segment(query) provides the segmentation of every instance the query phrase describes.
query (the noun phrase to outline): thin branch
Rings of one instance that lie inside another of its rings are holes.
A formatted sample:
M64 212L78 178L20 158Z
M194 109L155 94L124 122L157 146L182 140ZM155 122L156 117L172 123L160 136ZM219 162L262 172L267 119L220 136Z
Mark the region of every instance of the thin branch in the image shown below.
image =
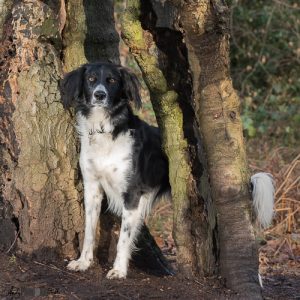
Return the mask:
M8 254L15 244L19 235L20 231L18 231L15 236L15 238L13 242L9 248L6 252L6 254Z
M37 261L33 261L35 264L46 267L50 269L51 269L62 272L69 275L77 278L82 280L82 279L86 280L86 278L82 276L69 272L68 272L53 265L48 265L41 263Z

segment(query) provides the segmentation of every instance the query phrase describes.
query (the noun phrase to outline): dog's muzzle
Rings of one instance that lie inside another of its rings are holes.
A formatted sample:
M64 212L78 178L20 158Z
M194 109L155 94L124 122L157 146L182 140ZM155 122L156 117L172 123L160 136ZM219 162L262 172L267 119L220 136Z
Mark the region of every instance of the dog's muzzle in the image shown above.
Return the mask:
M94 105L98 105L105 106L107 105L108 95L106 89L102 86L101 86L97 88L96 89L93 94L92 100L92 104Z
M94 94L94 96L97 101L101 101L105 100L107 96L106 92L102 91L96 91Z

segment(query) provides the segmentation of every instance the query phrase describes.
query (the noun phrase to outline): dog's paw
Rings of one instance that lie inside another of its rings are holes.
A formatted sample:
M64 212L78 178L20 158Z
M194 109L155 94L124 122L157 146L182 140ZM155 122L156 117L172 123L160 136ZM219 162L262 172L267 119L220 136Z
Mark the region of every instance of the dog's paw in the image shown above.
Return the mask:
M83 271L87 270L90 266L91 265L91 261L86 260L82 260L78 259L79 260L73 260L67 265L67 269L74 271Z
M107 273L106 278L109 279L125 279L126 277L126 273L116 269L112 269Z

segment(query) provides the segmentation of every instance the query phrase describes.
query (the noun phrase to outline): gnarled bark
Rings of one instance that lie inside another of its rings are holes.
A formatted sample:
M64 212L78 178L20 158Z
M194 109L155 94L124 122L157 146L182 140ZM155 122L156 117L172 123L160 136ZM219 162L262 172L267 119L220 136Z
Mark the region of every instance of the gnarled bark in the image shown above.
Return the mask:
M58 58L61 47L61 40L58 28L59 20L58 13L49 6L41 2L31 2L14 2L4 27L4 33L1 50L2 69L0 102L2 115L1 130L1 151L2 163L1 181L2 185L1 194L5 202L9 202L12 208L10 217L14 219L19 235L17 243L19 248L27 253L49 249L67 256L75 256L77 251L74 244L77 228L82 228L82 223L78 215L82 214L76 185L78 181L76 169L77 165L75 136L70 118L63 110L60 100L60 94L58 88L58 81L61 76L61 64Z
M227 285L245 297L261 298L257 275L258 269L257 253L251 221L249 182L239 109L239 100L232 86L229 72L228 45L228 10L222 1L144 1L130 0L123 21L123 34L142 71L151 94L151 98L163 137L164 148L170 162L170 179L174 204L174 236L179 250L178 263L182 265L192 265L191 271L199 270L203 274L211 274L218 268L214 262L218 262L219 271L225 280Z
M124 38L141 69L145 81L149 89L153 106L162 135L164 150L169 158L169 173L172 190L174 213L174 227L173 231L177 249L177 258L180 272L189 277L194 273L211 274L216 271L213 236L215 224L215 217L208 186L202 185L208 180L203 165L198 172L198 179L192 167L199 162L196 154L201 146L196 143L188 145L188 139L196 137L193 128L187 128L181 106L184 94L179 87L180 81L167 82L165 74L172 76L167 68L162 68L163 62L171 63L167 58L163 61L152 35L149 31L143 30L140 20L142 14L139 0L132 0L127 2L127 8L122 21L122 33ZM147 13L152 13L148 8L143 9L144 16L147 20ZM169 52L175 51L176 45L172 44L173 49ZM200 190L201 182L203 190ZM194 126L191 121L189 125ZM169 31L169 39L171 34Z

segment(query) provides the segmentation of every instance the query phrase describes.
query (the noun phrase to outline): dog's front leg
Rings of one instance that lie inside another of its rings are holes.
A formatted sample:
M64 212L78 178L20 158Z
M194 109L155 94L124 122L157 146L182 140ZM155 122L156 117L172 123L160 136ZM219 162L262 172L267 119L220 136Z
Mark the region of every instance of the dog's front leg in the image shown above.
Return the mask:
M127 209L123 207L122 217L122 221L120 235L117 247L117 255L112 269L108 272L107 277L109 279L117 279L126 278L127 274L128 267L129 261L131 257L132 252L134 249L134 243L138 235L140 228L143 223L143 219L140 208L131 209Z
M91 265L93 261L93 252L95 240L95 235L97 223L99 216L101 208L101 204L103 197L103 192L99 185L99 182L94 180L84 180L84 192L85 214L85 233L84 237L83 248L79 259L71 261L68 265L67 268L71 270L79 271L83 271L87 269Z

